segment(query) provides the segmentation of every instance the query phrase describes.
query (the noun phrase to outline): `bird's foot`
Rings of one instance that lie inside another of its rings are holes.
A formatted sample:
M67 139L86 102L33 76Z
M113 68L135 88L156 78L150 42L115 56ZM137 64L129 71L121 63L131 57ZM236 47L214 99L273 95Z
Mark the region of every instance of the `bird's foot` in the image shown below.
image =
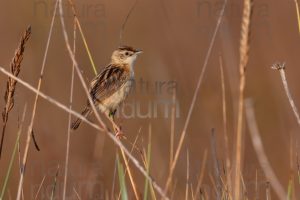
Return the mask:
M117 138L118 139L127 139L125 134L122 132L121 127L115 127L115 135Z

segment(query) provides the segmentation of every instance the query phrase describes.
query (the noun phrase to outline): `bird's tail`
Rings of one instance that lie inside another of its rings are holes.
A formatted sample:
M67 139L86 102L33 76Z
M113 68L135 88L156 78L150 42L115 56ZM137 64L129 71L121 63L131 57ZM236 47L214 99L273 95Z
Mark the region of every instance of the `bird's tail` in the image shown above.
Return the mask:
M76 120L72 122L71 127L72 130L76 130L78 128L82 121L80 118L77 118ZM82 114L85 118L86 117L91 113L90 107L87 106L81 113L81 116Z

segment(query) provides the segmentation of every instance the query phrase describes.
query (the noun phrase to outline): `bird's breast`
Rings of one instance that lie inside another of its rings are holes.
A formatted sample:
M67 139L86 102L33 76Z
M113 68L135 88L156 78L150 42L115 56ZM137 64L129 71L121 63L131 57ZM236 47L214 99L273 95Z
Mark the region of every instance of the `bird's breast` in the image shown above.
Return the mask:
M134 78L130 79L119 88L121 89L118 90L112 95L106 99L102 102L102 106L109 110L112 110L117 108L121 102L123 102L128 95L130 91L131 90L134 83L133 84Z

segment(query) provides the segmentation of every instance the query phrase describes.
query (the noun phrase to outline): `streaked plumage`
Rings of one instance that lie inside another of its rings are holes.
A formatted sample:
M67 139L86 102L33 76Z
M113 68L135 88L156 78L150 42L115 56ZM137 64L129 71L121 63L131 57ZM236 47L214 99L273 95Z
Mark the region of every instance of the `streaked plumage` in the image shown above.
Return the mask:
M113 52L110 64L103 69L91 82L89 92L95 106L99 108L99 110L109 116L109 115L114 113L118 107L125 99L128 95L130 90L132 87L134 79L134 73L133 66L137 56L142 51L133 49L132 47L122 46ZM86 107L81 114L86 117L92 112L89 100ZM79 118L73 122L71 126L72 129L77 129L82 121Z

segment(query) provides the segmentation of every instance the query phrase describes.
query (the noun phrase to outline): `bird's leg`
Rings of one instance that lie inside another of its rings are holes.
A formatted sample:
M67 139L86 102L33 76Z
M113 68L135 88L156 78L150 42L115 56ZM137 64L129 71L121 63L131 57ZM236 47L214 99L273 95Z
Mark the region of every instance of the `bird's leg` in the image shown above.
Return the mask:
M124 134L123 132L122 134L121 128L122 127L120 127L115 123L115 119L114 119L116 111L117 110L112 110L114 111L109 112L108 117L112 124L115 131L115 134L118 139L125 138L126 138Z

